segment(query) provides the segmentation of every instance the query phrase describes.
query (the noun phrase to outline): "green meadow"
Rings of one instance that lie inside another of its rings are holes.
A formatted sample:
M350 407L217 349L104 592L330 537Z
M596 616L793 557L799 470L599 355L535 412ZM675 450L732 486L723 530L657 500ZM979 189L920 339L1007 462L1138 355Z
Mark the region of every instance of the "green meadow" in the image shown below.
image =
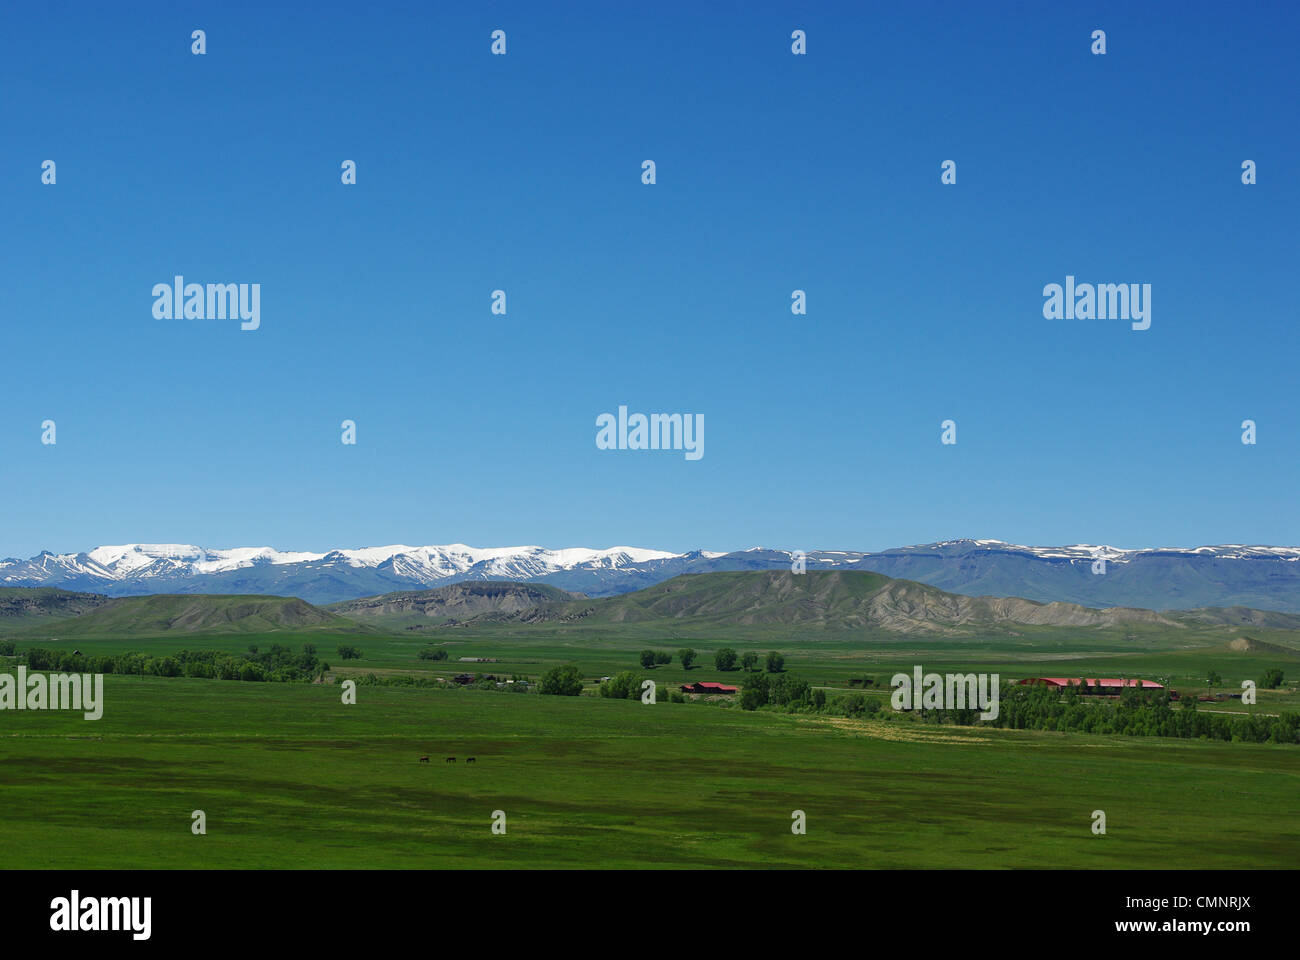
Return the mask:
M912 868L935 867L1236 868L1293 867L1300 852L1294 800L1300 792L1300 748L1285 746L1057 734L774 714L701 703L670 704L443 689L358 686L356 705L343 705L338 685L262 683L107 675L103 719L89 723L74 713L8 712L0 716L0 843L10 866L46 868L414 868L751 867ZM1107 835L1091 832L1093 810L1106 811ZM206 812L207 834L191 833L192 811ZM807 815L806 835L790 832L795 809ZM518 656L544 660L569 651L545 648ZM493 812L505 812L506 833L492 834Z
M1258 704L1201 704L1201 710L1271 714L1300 710L1300 632L1254 623L1129 624L1113 628L1005 624L988 633L835 629L835 616L802 623L743 623L750 600L742 595L728 622L640 617L636 603L678 604L678 593L663 590L609 606L606 614L534 623L358 624L298 602L264 598L147 598L68 620L21 623L10 635L20 650L39 647L97 655L136 652L158 657L188 649L231 653L312 644L330 667L327 684L252 682L107 674L101 721L66 712L0 711L0 845L10 866L57 868L574 868L787 867L810 868L1292 868L1300 858L1300 830L1294 816L1300 789L1300 746L1008 730L915 722L912 717L850 719L817 713L747 712L728 702L668 703L662 689L701 679L740 685L744 672L714 668L716 650L785 654L785 669L834 694L854 689L887 698L889 676L921 665L926 672L997 673L1004 681L1035 676L1143 677L1189 693L1205 693L1212 671L1226 693L1279 668L1287 679L1280 690L1259 690ZM534 678L559 664L576 664L587 686L580 698L460 688L453 685L383 686L364 681L479 673ZM595 696L599 679L626 669L654 678L662 691L655 705ZM638 654L647 649L671 653L672 663L644 670ZM355 704L343 704L339 680L358 679ZM682 646L697 650L697 664L685 671L676 655ZM196 809L206 814L206 834L190 831ZM1106 834L1093 833L1093 811L1105 811ZM806 816L806 834L791 832L794 810ZM339 644L360 648L360 659L340 659ZM494 812L504 813L505 833L492 832ZM428 650L444 650L446 660L420 659Z
M809 679L844 680L874 666L915 663L976 664L1013 673L1045 673L1066 668L1176 673L1199 678L1207 668L1253 676L1257 666L1300 666L1300 631L1206 627L1173 630L1142 626L1125 629L1023 626L984 635L977 632L952 636L901 635L872 630L828 631L766 625L725 631L665 630L662 624L621 624L601 628L542 625L473 625L417 631L389 631L359 626L347 631L322 628L254 632L160 633L152 635L141 629L108 632L102 635L69 635L65 622L36 633L8 632L21 648L36 646L81 651L171 653L187 648L243 652L251 645L283 644L295 648L310 642L336 667L348 666L333 656L338 643L349 643L365 651L365 668L455 673L466 667L457 663L459 657L496 657L504 661L496 666L542 667L572 662L592 671L633 668L640 649L675 651L690 646L701 655L691 679L702 669L712 670L712 653L723 646L761 654L778 649ZM1255 651L1232 650L1228 643L1246 633L1264 649ZM423 648L447 650L449 661L418 661L417 652ZM663 671L684 677L676 660Z
M1182 692L1207 693L1206 677L1214 670L1223 680L1215 691L1240 693L1242 680L1259 681L1268 668L1282 668L1288 681L1282 691L1258 690L1258 711L1300 710L1300 695L1295 689L1300 673L1300 635L1294 631L1253 629L1248 633L1260 650L1233 649L1229 642L1242 631L1208 627L1173 631L1147 627L1106 630L1054 627L1019 627L1014 634L922 637L863 631L828 632L764 626L731 632L665 631L662 625L626 624L601 628L557 626L504 627L493 625L389 633L363 629L345 632L323 629L261 633L169 634L156 637L19 638L18 646L111 654L132 651L158 656L196 648L240 654L255 646L264 651L276 642L294 649L312 643L338 678L371 673L381 677L399 674L448 678L459 673L536 676L554 665L573 663L591 683L624 670L635 670L667 687L700 680L740 684L743 672L715 670L712 655L723 646L764 656L771 649L784 654L786 670L832 691L849 689L851 679L866 677L887 683L890 675L921 665L928 671L997 673L1004 681L1035 676L1137 677L1158 680ZM642 671L637 656L645 648L673 654L672 663ZM683 670L675 653L684 646L697 650L698 660L690 670ZM344 661L335 654L340 642L361 648L363 658ZM418 659L420 650L446 650L449 659L439 661ZM1212 706L1232 713L1245 710L1237 700ZM493 662L463 661L459 658L482 658Z

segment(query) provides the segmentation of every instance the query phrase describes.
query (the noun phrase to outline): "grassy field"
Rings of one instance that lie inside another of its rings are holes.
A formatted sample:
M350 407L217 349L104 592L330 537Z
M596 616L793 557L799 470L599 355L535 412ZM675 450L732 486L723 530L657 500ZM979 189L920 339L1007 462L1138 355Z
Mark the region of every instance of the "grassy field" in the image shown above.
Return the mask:
M214 649L238 655L254 645L265 651L274 642L296 649L311 642L339 676L408 674L449 677L462 672L536 677L551 666L574 662L589 680L635 669L667 686L702 680L739 684L742 672L715 670L712 653L723 646L764 655L771 649L785 654L787 670L830 690L847 690L851 678L869 676L878 680L920 664L928 670L997 673L1005 680L1036 676L1124 676L1158 679L1181 692L1205 693L1207 673L1215 670L1224 680L1218 691L1240 692L1243 679L1258 682L1267 668L1283 668L1288 681L1283 691L1259 690L1260 711L1299 710L1300 637L1292 631L1251 630L1266 649L1247 651L1232 649L1228 641L1241 632L1208 627L1202 630L1112 630L1024 627L1014 636L916 638L861 632L837 634L766 628L752 629L747 640L628 625L616 629L476 627L417 632L341 635L325 630L119 638L18 639L19 648L42 647L96 653L140 652L158 656L186 649ZM673 653L673 663L641 672L637 654L644 648ZM696 665L686 672L675 657L680 647L691 647L700 654ZM340 642L360 647L363 659L343 662L335 653ZM444 649L449 655L445 661L419 660L420 649ZM1236 700L1213 707L1234 712L1244 709ZM460 662L462 657L492 659L490 663Z
M1233 868L1292 867L1300 860L1300 831L1293 816L1300 789L1300 747L987 729L740 710L709 703L659 704L458 689L359 686L356 705L343 705L338 686L107 675L103 720L56 712L0 712L0 847L13 867L779 867L906 868L938 867ZM675 624L505 624L413 630L278 629L266 632L141 634L148 621L135 619L135 635L59 636L63 624L16 642L92 654L210 649L239 654L254 646L315 644L337 680L368 674L448 677L460 672L536 677L555 664L576 663L588 681L634 669L670 688L688 679L740 683L742 672L715 670L712 654L720 647L785 654L787 670L831 691L848 690L850 680L913 670L997 673L1005 680L1034 676L1123 676L1159 679L1186 693L1203 693L1208 672L1218 671L1228 692L1276 667L1288 677L1282 691L1260 690L1258 705L1204 704L1203 709L1268 713L1299 709L1300 641L1296 632L1253 628L1245 650L1237 627L1092 629L1026 626L988 636L910 636L765 625L722 634ZM641 671L639 650L676 651L685 645L699 651L699 665L687 672L677 663ZM343 661L335 655L340 641L362 648L362 659ZM206 811L208 834L190 833L193 810ZM1106 811L1108 835L1091 833L1093 810ZM794 809L807 813L806 836L789 830ZM490 832L495 809L506 812L506 835ZM446 661L419 660L421 649L445 649Z
M105 717L88 723L79 714L8 712L0 717L0 842L8 865L30 867L825 867L858 868L979 867L1293 867L1300 856L1300 830L1293 817L1300 786L1300 750L1294 747L987 730L753 713L702 704L657 704L474 691L359 687L357 705L342 705L338 686L127 677L105 676ZM200 808L207 814L208 834L192 836L190 814ZM1092 835L1090 814L1100 808L1108 818L1107 836ZM806 811L808 834L791 835L791 811ZM507 834L490 833L492 812L506 813ZM448 755L477 757L476 765L442 763Z

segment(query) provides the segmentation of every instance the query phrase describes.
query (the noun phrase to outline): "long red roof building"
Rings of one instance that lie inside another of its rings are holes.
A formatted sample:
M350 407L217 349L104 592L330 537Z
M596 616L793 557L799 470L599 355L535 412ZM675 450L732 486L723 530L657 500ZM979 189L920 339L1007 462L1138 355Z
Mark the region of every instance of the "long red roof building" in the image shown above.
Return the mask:
M1107 678L1097 679L1089 678L1085 680L1089 687L1100 687L1104 689L1121 689L1125 687L1135 687L1139 686L1143 689L1164 689L1163 685L1153 681L1133 679ZM1018 684L1044 684L1062 688L1083 683L1085 678L1038 677L1020 680Z
M738 688L734 686L730 686L715 682L698 682L691 684L686 684L682 686L682 692L686 693L709 694L734 694L738 692Z

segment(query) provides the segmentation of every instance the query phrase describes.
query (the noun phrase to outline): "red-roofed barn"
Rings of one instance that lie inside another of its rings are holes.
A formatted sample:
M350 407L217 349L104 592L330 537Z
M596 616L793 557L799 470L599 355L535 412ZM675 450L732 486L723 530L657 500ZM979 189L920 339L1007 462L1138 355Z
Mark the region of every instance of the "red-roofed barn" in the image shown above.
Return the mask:
M714 682L695 682L697 683L686 684L682 686L682 692L686 693L701 694L722 694L726 695L738 693L738 688Z
M1018 684L1040 684L1062 688L1081 685L1085 682L1090 689L1100 688L1108 692L1117 692L1126 687L1140 687L1145 690L1157 690L1164 689L1163 685L1149 680L1111 678L1096 679L1048 677L1022 679Z

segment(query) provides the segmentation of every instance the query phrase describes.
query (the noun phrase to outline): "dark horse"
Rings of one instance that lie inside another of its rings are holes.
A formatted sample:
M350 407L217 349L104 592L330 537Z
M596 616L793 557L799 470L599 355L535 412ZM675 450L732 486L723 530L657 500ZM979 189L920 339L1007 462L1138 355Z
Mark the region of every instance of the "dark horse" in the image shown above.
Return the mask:
M451 763L456 762L456 758L453 756L451 756L446 758L445 763Z
M427 756L422 756L418 759L420 763L428 763L430 758Z
M474 763L476 762L476 758L474 757L468 757L466 760L467 763Z

